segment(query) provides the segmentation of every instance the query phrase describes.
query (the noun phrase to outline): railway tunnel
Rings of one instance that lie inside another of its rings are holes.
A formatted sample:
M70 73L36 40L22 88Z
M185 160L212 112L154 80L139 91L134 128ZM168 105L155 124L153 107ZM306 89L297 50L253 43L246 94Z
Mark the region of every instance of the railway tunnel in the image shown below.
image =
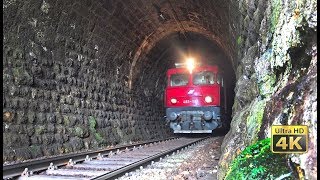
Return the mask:
M225 137L221 150L223 154L220 160L220 177L224 176L237 153L256 141L270 136L269 131L271 124L303 124L309 126L309 151L304 155L294 155L290 158L303 168L306 176L313 178L316 171L316 113L316 60L317 54L316 37L316 2L311 0L301 1L259 1L251 0L243 1L219 0L215 1L173 0L146 1L142 0L132 1L97 0L69 1L4 0L3 5L3 157L4 162L18 161L134 142L171 136L170 131L164 122L163 93L165 85L165 72L185 53L191 53L198 56L206 63L217 63L228 74L226 78L228 85L228 108L231 121L231 129Z

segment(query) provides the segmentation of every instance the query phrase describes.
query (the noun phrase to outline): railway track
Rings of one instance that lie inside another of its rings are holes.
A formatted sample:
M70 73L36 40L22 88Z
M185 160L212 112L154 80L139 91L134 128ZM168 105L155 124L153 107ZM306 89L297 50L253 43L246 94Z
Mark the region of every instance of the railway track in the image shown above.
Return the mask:
M73 155L69 155L40 160L27 162L18 164L8 165L3 167L3 179L35 179L39 180L44 179L89 179L115 179L129 172L147 165L159 160L169 154L206 139L207 138L171 138L161 141L159 140L155 141L151 141L144 143L134 144L127 146L123 146L116 148L90 152L81 153Z

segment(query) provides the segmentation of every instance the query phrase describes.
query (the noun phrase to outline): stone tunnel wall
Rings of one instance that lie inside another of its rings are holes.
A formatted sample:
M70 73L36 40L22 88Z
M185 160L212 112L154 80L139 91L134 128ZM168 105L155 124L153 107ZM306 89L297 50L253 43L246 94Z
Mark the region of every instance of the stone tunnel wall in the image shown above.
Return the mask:
M301 167L304 171L304 175L309 179L316 179L317 165L316 155L317 151L317 130L316 126L317 122L317 86L317 44L316 46L317 38L316 32L317 24L317 2L312 0L292 1L271 0L269 1L259 0L251 0L247 1L241 1L237 4L239 8L240 24L241 28L239 37L237 38L239 63L236 74L237 80L235 91L235 101L233 107L233 118L231 124L231 129L225 137L222 146L222 155L219 165L218 178L223 179L231 165L232 160L247 146L255 142L259 139L263 139L270 136L271 125L307 125L309 130L308 142L309 140L308 152L304 154L290 154L289 159Z
M162 119L161 81L158 88L146 80L157 82L157 78L163 75L165 64L158 64L155 60L159 53L149 51L163 36L182 30L172 16L164 22L157 20L159 15L153 8L152 1L112 1L87 0L83 1L67 0L69 1L5 0L3 4L4 13L3 62L3 116L4 154L3 159L7 161L18 160L76 151L149 138L164 137L168 135L168 128L164 126ZM284 1L280 0L200 1L185 0L172 3L176 8L179 19L187 31L198 32L221 45L231 58L237 81L235 91L236 96L233 109L231 129L226 136L222 147L223 155L220 160L219 179L223 178L232 160L246 146L262 138L268 137L271 124L305 124L309 126L309 153L299 156L292 156L291 160L301 165L308 177L315 173L316 162L314 157L316 150L316 61L317 51L315 30L317 26L316 19L316 1L311 0ZM166 0L161 2L164 8L160 9L166 15L170 15L170 7ZM151 55L141 58L140 53L144 46L149 47L144 53ZM238 57L234 56L238 44ZM127 88L130 83L134 83L132 89ZM138 85L145 85L149 87L143 89ZM157 71L149 67L157 67ZM131 69L136 72L130 74Z
M162 103L156 103L144 94L128 89L129 62L131 61L130 52L135 48L137 43L123 35L119 28L124 26L116 19L111 18L115 13L123 11L111 5L105 6L111 9L104 9L100 3L95 1L46 1L30 0L26 1L12 0L6 0L3 5L4 10L3 67L3 161L22 160L65 153L74 152L133 141L167 137L169 128L164 125ZM155 75L161 72L154 72Z

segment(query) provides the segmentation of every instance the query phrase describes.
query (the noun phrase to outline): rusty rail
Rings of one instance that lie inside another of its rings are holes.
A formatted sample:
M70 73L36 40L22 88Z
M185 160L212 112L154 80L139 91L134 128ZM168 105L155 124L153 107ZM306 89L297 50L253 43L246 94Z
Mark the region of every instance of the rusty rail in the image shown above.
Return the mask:
M42 171L48 169L48 168L51 162L52 163L56 166L58 167L67 165L70 159L75 162L79 162L84 161L87 156L89 156L94 159L100 154L101 156L109 154L112 151L120 150L124 150L127 148L133 148L134 146L138 146L153 143L162 141L167 140L174 139L174 137L173 137L165 139L149 141L141 143L137 143L129 145L124 145L112 148L108 148L100 150L84 152L79 153L75 154L71 154L43 159L25 162L3 166L3 179L8 179L18 177L24 172L25 168L29 168L28 169L29 172L33 172Z

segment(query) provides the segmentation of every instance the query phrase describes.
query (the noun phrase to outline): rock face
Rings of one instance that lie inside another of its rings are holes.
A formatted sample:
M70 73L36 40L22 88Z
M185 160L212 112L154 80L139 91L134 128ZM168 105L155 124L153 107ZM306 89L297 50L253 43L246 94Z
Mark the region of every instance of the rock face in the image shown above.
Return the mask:
M233 159L247 146L251 145L259 139L270 137L271 125L307 125L309 130L308 142L309 140L308 152L304 154L293 154L289 155L289 159L300 166L304 171L305 176L309 179L316 179L317 165L316 157L317 147L316 125L317 93L316 83L317 75L317 49L316 42L317 38L316 31L317 24L316 19L316 1L309 0L303 1L282 1L278 0L266 1L258 1L251 0L247 1L240 1L239 6L240 10L248 10L242 17L242 32L244 32L239 39L239 52L240 64L237 71L237 81L235 91L236 95L233 110L231 129L225 137L222 146L222 155L219 165L218 178L223 179L230 166ZM251 6L253 12L249 12ZM257 37L253 34L260 34ZM254 31L251 27L255 27Z

